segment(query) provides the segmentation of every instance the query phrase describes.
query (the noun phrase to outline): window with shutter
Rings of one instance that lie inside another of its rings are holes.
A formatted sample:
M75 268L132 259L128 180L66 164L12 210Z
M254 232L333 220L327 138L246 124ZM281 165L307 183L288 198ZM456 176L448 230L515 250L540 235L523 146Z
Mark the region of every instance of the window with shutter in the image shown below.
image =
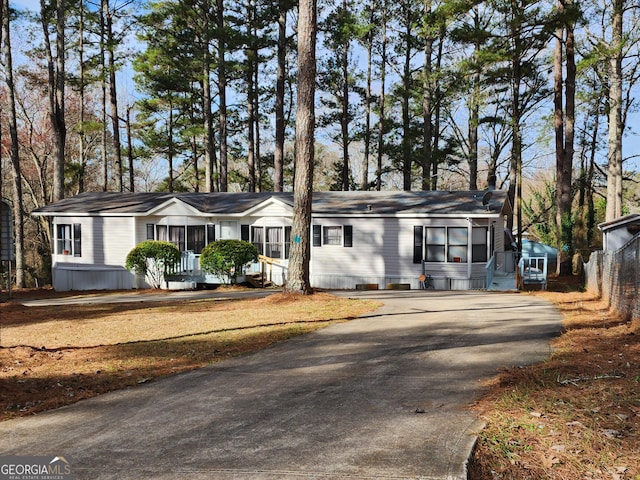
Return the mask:
M81 245L81 224L73 224L73 253L75 257L81 257L82 252Z
M206 227L206 240L207 244L212 243L215 241L215 225L213 224L207 224Z
M313 233L313 246L316 247L321 247L322 245L322 226L320 225L313 225L312 229Z
M423 241L423 226L414 226L414 238L413 261L414 264L418 264L422 262L423 258L423 247L422 249Z
M344 231L344 247L352 247L353 245L353 227L350 225L346 225L343 227Z

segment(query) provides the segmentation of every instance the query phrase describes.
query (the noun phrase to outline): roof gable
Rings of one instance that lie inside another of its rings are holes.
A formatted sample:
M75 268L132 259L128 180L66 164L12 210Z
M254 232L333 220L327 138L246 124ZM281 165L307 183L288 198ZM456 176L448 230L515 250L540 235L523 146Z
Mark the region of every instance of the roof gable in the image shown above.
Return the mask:
M146 213L150 215L162 216L179 215L189 216L190 215L202 215L203 213L195 207L186 203L179 198L174 197L167 200L163 203L150 209Z
M293 209L292 204L285 201L285 199L272 196L267 199L243 212L244 215L251 216L291 216Z

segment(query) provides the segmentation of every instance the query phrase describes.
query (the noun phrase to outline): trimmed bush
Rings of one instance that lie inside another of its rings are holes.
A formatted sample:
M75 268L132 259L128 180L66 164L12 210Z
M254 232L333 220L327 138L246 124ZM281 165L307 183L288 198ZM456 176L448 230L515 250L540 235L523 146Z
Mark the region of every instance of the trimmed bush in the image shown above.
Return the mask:
M200 259L200 266L203 271L227 278L228 283L235 284L238 276L243 274L246 264L258 260L258 253L256 247L252 244L248 242L240 240L221 240L208 244L202 251Z
M160 288L165 275L171 272L180 263L181 257L180 251L174 244L164 241L147 240L140 243L130 251L127 256L125 265L127 269L141 275L144 275L151 284L153 288Z

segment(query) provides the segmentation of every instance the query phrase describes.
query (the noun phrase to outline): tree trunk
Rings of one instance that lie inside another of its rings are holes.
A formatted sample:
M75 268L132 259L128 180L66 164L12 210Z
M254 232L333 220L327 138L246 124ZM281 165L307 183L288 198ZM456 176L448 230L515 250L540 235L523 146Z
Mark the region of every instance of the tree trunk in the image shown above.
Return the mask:
M478 136L481 94L481 75L477 70L472 76L472 92L470 104L470 115L468 129L469 155L468 159L469 169L469 189L473 191L478 189L477 181L478 179ZM478 6L474 5L473 9L475 28L479 32L481 28L479 16ZM481 52L481 43L477 39L474 44L474 58L477 59Z
M442 98L440 82L439 81L434 85L432 85L432 91L435 98L435 117L433 122L432 135L433 139L432 140L433 144L432 153L435 152L436 158L431 161L431 190L437 190L437 186L439 174L438 170L440 161L440 154L439 149L441 134L441 127L440 123L442 109L441 106L441 96ZM444 35L443 26L441 29L440 39L436 61L436 72L442 72L443 47L444 44L443 39Z
M287 292L306 294L312 293L309 270L311 248L310 235L314 162L315 90L316 72L316 0L300 0L299 5L298 36L298 85L296 123L294 197L291 256L289 266L289 277L286 288Z
M609 109L608 154L607 197L606 216L605 221L612 221L622 215L622 86L623 24L623 0L613 0L612 29L612 43L610 47L612 55L609 61Z
M135 177L134 166L133 147L130 112L133 106L129 105L126 111L126 122L127 144L127 153L129 169L129 191L134 193L135 189Z
M402 84L402 127L403 135L401 144L402 148L402 156L403 190L407 191L411 191L411 174L412 167L410 129L410 117L409 104L411 93L411 49L409 44L412 34L410 22L407 23L405 35L407 40L404 62ZM404 12L408 15L410 13Z
M563 247L563 232L564 210L565 204L563 203L565 174L564 125L563 94L563 50L564 30L563 26L556 29L556 38L553 61L554 69L554 121L555 143L556 169L556 188L555 195L556 217L556 246L558 249L558 263L557 272L561 273L561 264L567 260L567 253ZM561 14L564 10L562 1L559 1L557 7Z
M107 92L106 79L107 75L106 62L106 56L105 33L106 29L104 11L106 7L102 6L100 16L100 65L101 73L100 78L102 109L101 113L102 117L101 134L101 158L103 181L103 191L107 191L109 178L108 167L107 140ZM103 6L108 0L101 0Z
M343 161L342 168L342 190L346 191L350 190L350 181L349 134L349 66L348 62L349 54L349 35L344 35L340 62L342 71L342 81L341 122L342 152ZM347 1L343 0L342 5L344 16L348 9Z
M361 190L369 190L369 171L371 140L371 119L372 77L373 55L373 40L374 38L373 25L375 18L373 4L370 4L369 31L366 38L367 46L367 69L365 95L365 120L364 143L364 154Z
M20 163L15 98L15 87L13 77L13 71L11 45L9 0L2 0L2 30L1 35L4 53L5 80L8 88L10 143L10 156L13 178L13 211L15 230L14 234L15 240L15 260L16 288L25 288L24 249L24 229L22 183L22 176Z
M206 11L204 12L205 30L202 47L203 51L202 85L203 93L203 117L204 139L205 183L205 192L214 192L214 178L213 178L215 159L215 143L213 127L213 120L211 86L211 57L209 37L210 23L210 11L208 6L205 6Z
M274 191L281 192L284 190L284 157L285 127L286 129L284 110L285 85L286 65L286 8L284 0L279 0L278 5L279 10L278 25L277 64L276 97L275 112L275 140L274 163Z
M173 128L173 104L170 100L169 105L169 117L167 121L167 131L168 147L167 151L168 169L168 191L173 193L174 189L174 169L173 165L174 155Z
M522 43L520 27L522 22L517 18L520 14L520 6L517 1L511 0L511 14L514 18L509 21L509 33L512 40L510 91L511 97L511 126L512 144L510 164L508 196L511 203L515 208L517 220L517 233L516 233L518 249L521 250L522 245L522 144L520 91L522 82ZM506 227L511 231L513 227L512 217Z
M478 135L479 117L480 75L476 74L474 77L474 83L472 96L468 129L468 134L469 150L468 154L469 174L469 189L473 191L478 189Z
M40 0L41 12L41 20L45 45L45 53L47 60L49 104L49 114L54 135L54 159L52 200L57 201L64 198L64 175L66 134L65 111L65 26L66 19L65 14L65 0L58 0L56 6L56 58L54 62L49 33L49 18L47 12L48 8L44 0Z
M380 87L379 106L380 110L378 135L377 158L376 181L376 190L380 192L382 185L383 155L384 149L384 139L386 124L385 99L386 81L387 43L387 0L383 0L383 9L381 22L382 24L381 44L380 75Z
M103 2L105 19L106 35L107 65L109 77L109 88L110 110L112 125L113 144L114 148L116 177L116 191L123 192L123 170L121 146L119 122L116 76L116 71L114 50L115 48L113 34L113 26L112 13L109 8L109 2L106 0Z
M220 157L219 182L219 192L226 192L228 189L228 150L227 117L226 88L227 84L226 71L226 47L225 40L226 36L224 32L225 25L224 18L224 0L216 0L217 10L218 44L218 78L219 114Z
M84 47L84 1L81 0L79 6L79 65L79 86L80 108L80 119L79 140L80 158L78 174L78 186L77 193L84 193L85 174L87 158L87 142L85 132L85 70Z
M254 103L254 113L253 111L254 119L255 133L254 140L255 142L254 151L256 166L256 191L261 191L262 187L262 172L261 151L260 144L261 140L260 119L260 108L259 65L259 58L258 51L255 49L254 59L255 57L254 66L254 93L253 97ZM257 38L258 32L254 31L255 38Z
M572 191L572 182L575 130L575 102L576 80L575 47L573 23L568 23L566 27L566 40L565 44L566 58L565 103L563 161L560 190L561 194L559 198L562 212L559 218L563 243L562 248L567 253L559 255L563 260L558 262L558 273L570 275L572 271L571 262L574 253L573 230L574 232L572 205L573 200ZM567 1L566 6L572 3ZM565 254L567 258L562 258Z
M432 100L433 96L432 81L432 68L433 38L430 31L431 26L429 22L432 11L432 4L431 0L424 0L425 36L423 75L423 93L422 97L423 129L423 148L422 169L422 190L431 190L431 184L432 134Z
M247 150L248 148L247 156L249 191L256 192L256 179L255 156L255 139L254 135L255 129L255 119L254 108L255 104L254 95L254 82L253 67L255 59L253 47L249 46L247 50L246 78L247 84Z

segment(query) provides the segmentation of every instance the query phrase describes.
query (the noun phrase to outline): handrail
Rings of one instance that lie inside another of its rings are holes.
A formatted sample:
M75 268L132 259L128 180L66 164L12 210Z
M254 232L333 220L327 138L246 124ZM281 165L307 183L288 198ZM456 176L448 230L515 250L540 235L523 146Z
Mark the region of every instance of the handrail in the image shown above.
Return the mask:
M258 261L262 263L270 264L280 264L280 260L260 254L258 256Z
M495 272L496 264L496 258L495 253L494 253L487 263L485 269L486 267L487 272L486 277L486 284L487 288L492 285Z

